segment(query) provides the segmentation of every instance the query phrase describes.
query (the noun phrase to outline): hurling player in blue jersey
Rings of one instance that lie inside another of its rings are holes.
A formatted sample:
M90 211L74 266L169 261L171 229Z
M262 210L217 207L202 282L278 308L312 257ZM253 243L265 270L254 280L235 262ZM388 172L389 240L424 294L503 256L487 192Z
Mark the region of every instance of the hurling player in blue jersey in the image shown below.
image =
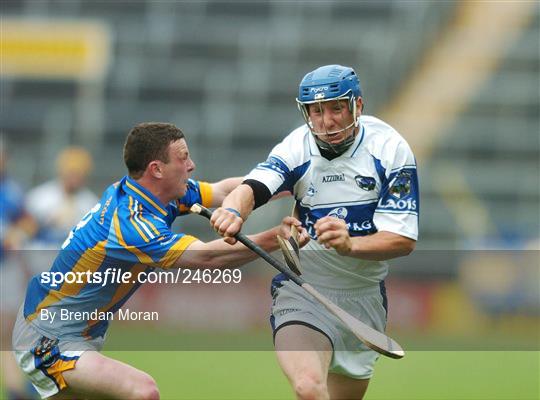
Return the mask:
M397 131L384 122L372 116L362 115L363 101L359 79L352 68L328 64L305 75L300 84L297 103L306 123L293 131L272 150L267 160L251 171L244 180L223 202L223 206L214 212L211 222L216 230L230 243L236 242L233 237L252 210L266 203L276 193L289 190L295 196L297 217L313 239L303 249L301 259L303 278L324 295L360 320L383 332L386 326L387 304L384 281L388 271L386 260L408 254L414 249L417 237L419 205L416 163L411 149ZM271 321L279 364L289 380L299 399L361 399L365 394L378 354L367 348L317 302L282 275L277 275L272 282L273 303Z
M124 159L129 174L108 188L100 200L69 234L49 272L58 274L81 273L85 276L103 274L112 267L136 278L156 268L195 267L216 268L241 265L257 257L240 243L233 249L221 239L204 243L189 235L171 232L171 225L177 216L187 213L192 204L201 203L207 207L217 206L230 191L240 183L239 178L231 178L212 184L191 180L189 176L195 168L182 132L171 123L144 123L134 127L128 135L124 149ZM159 399L159 392L155 382L148 374L100 354L109 320L95 317L81 318L69 313L109 315L118 311L140 285L141 279L116 280L105 285L84 279L67 281L55 285L50 278L44 280L42 274L31 278L13 333L13 347L18 363L43 398L86 398ZM284 219L281 226L252 236L252 240L270 252L278 248L276 234L286 232L293 223L299 225L293 218ZM310 239L303 231L303 243ZM61 318L62 314L74 317Z

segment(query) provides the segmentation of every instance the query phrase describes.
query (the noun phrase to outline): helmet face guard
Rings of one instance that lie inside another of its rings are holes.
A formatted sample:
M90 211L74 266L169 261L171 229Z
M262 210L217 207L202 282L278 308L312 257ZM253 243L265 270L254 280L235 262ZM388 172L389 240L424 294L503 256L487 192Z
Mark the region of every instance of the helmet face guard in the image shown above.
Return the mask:
M354 71L350 68L337 65L331 65L318 68L314 71L307 74L300 83L299 90L299 95L296 100L299 109L306 123L313 135L318 145L323 149L332 151L340 155L344 152L354 143L356 127L358 127L356 101L362 95L359 81ZM335 101L341 107L342 100L347 100L349 111L351 112L353 119L352 123L347 126L342 126L338 131L328 131L324 125L324 118L323 121L323 132L316 132L309 114L309 106L313 104L317 104L322 112L322 102ZM337 134L352 128L351 134L338 144L331 144L322 140L319 136L327 136Z

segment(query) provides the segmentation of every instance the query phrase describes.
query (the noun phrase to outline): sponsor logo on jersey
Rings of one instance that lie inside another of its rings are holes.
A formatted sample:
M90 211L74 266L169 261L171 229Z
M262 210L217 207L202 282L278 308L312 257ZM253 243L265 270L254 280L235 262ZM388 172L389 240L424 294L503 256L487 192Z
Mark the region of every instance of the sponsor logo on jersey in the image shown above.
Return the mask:
M411 172L407 171L402 171L397 174L390 188L390 192L392 196L398 199L402 199L411 193Z
M371 219L360 222L348 222L346 223L348 231L360 232L364 232L366 231L371 232L376 231L373 223ZM314 227L315 221L311 220L309 213L306 213L304 218L303 224L307 231L310 237L315 240L316 236ZM345 220L348 214L347 208L343 207L339 207L332 210L328 213L328 216L333 217L339 218Z
M384 204L379 207L384 209L399 210L403 210L416 211L417 209L417 201L411 198L404 200L406 199L395 200L391 198L387 200L385 204Z
M356 231L373 230L373 225L371 221L372 220L367 220L360 223L354 222L350 223L346 223L349 230Z
M339 207L332 210L327 214L329 215L327 216L334 217L345 220L344 219L347 217L348 213L347 209L344 207Z
M322 183L336 182L341 181L345 181L345 177L344 173L340 173L342 174L336 174L323 176L322 181Z
M362 189L366 191L370 191L375 189L376 185L376 180L372 177L368 177L360 175L356 175L354 178L357 185Z

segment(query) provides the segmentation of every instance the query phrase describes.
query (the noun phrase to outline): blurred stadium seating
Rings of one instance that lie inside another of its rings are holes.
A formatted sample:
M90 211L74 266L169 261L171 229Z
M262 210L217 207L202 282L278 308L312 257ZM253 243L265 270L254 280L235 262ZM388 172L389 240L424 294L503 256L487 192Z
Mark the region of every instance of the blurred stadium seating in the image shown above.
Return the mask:
M539 93L540 81L539 68L540 8L531 6L532 14L525 16L524 26L512 33L517 36L508 48L503 48L496 66L467 102L466 106L447 129L447 134L436 144L427 168L421 169L423 188L423 218L422 232L434 243L454 243L457 248L502 248L511 249L527 247L539 250L539 200L540 186L539 173L540 97ZM472 54L470 62L471 68L476 68L478 60L482 61L482 54ZM447 76L450 81L461 79L457 76ZM452 174L457 175L462 182L457 184ZM488 54L491 50L488 43L483 50ZM462 37L467 38L465 31Z
M257 161L263 159L273 144L301 122L294 103L295 89L303 74L317 65L336 62L355 66L361 78L367 103L366 113L377 114L397 93L425 57L426 49L434 47L456 15L456 5L450 2L363 1L359 2L225 2L215 1L181 2L151 1L119 2L114 1L3 1L2 18L99 22L109 34L110 50L104 78L86 79L2 76L1 128L11 140L14 156L11 162L18 178L29 186L50 177L57 149L69 144L85 144L100 159L92 184L96 192L123 173L120 150L126 131L138 121L155 120L173 121L185 131L199 168L195 175L209 180L246 173ZM534 8L535 15L489 79L441 139L424 138L434 149L430 158L420 160L422 190L421 249L456 248L472 237L447 203L460 204L460 186L449 189L452 193L442 194L435 183L452 185L452 173L465 176L466 190L477 200L490 225L480 234L529 240L538 235L538 141L539 123L538 64L539 10ZM444 178L439 171L450 163L454 169ZM422 111L418 109L417 123L422 125ZM235 163L229 161L233 152Z
M159 1L113 2L74 1L8 1L3 3L2 17L61 18L103 22L111 32L111 64L103 82L82 82L69 79L33 79L3 78L2 128L9 136L26 139L17 143L23 154L36 154L35 163L21 162L17 169L28 183L42 180L52 156L42 152L44 141L58 146L74 141L97 142L96 153L105 155L96 176L96 190L111 179L111 172L123 173L118 151L126 132L135 122L149 120L174 121L187 132L192 147L213 155L197 154L202 175L210 179L248 171L255 161L265 156L273 144L301 121L294 102L296 87L303 74L321 64L334 62L354 65L360 73L370 112L374 112L394 92L409 69L413 68L424 46L434 39L438 28L451 15L452 5L420 3L410 7L401 2L380 1L354 2L232 2L210 1L189 2ZM217 151L239 153L235 165L212 162ZM97 91L92 104L81 103L84 89ZM96 114L99 121L86 120L80 115L89 112L85 107L102 110ZM402 45L400 33L407 31L409 36L407 51L398 51ZM87 121L94 139L85 138L80 132L88 132Z

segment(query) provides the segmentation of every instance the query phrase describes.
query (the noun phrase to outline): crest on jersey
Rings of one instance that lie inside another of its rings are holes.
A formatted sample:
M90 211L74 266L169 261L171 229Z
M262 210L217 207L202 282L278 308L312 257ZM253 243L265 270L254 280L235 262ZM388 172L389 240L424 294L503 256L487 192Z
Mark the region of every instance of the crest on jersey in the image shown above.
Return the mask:
M312 182L310 182L310 184L306 194L306 196L310 197L314 196L316 192L315 187L314 187Z
M332 210L328 213L328 216L333 217L334 217L345 220L346 216L347 218L348 213L347 209L344 207L339 207Z
M390 188L390 192L393 197L400 199L405 197L410 194L411 190L411 173L408 171L402 171L397 174Z
M370 191L375 189L376 185L376 180L372 177L368 177L360 175L356 175L354 178L357 185L362 189L366 191Z

